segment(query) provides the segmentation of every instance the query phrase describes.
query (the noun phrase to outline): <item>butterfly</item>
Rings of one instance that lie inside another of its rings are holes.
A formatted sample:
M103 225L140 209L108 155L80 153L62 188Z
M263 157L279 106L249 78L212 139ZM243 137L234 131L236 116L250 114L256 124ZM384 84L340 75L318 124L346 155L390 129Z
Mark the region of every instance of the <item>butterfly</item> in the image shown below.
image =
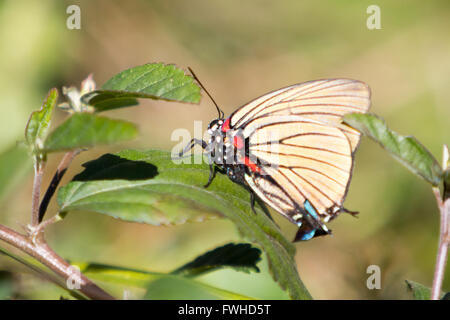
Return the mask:
M223 113L190 68L189 69L199 84L213 101L218 111L218 118L209 123L208 132L211 136L209 141L193 139L180 154L181 156L198 144L206 151L210 161L210 173L206 188L215 177L216 167L225 172L231 180L246 187L251 193L251 205L254 211L255 195L298 227L294 241L306 240L331 233L325 224L336 217L342 212L357 213L344 208L343 203L348 190L354 164L354 155L360 141L360 132L342 123L342 117L349 112L366 113L370 106L371 89L364 82L348 79L327 79L310 81L282 88L266 94L244 105L225 118Z

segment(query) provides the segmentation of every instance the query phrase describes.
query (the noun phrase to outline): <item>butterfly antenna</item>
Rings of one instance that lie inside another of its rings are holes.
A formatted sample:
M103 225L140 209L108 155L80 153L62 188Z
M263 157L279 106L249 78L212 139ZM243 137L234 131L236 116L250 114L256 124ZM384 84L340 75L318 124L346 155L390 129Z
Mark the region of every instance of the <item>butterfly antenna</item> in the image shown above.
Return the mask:
M220 109L215 101L210 94L203 85L190 67L188 67L188 69L192 75L193 77L198 83L201 87L207 94L214 104L218 112L219 118L222 119L224 118L224 112Z

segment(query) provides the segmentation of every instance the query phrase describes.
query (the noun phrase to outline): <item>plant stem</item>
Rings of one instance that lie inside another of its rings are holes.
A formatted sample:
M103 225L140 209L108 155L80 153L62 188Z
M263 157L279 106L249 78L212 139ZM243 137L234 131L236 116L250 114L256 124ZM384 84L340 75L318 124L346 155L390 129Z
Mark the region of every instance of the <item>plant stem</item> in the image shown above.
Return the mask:
M86 296L91 299L111 300L113 297L99 287L86 277L77 269L71 265L50 248L44 238L44 230L46 226L58 220L57 216L40 224L51 198L55 192L58 185L67 168L72 160L81 150L76 150L66 153L62 160L44 197L41 205L39 205L41 186L45 163L42 159L35 158L35 175L33 184L32 199L32 208L31 223L28 227L28 236L23 235L5 226L0 225L0 239L6 242L31 256L46 266L56 274L62 277L66 282L67 287L71 290L77 289Z
M76 156L82 151L79 149L73 150L66 153L59 164L50 184L45 194L39 207L38 220L39 224L43 219L50 201L56 190L61 180L75 156Z
M42 233L40 233L35 237L27 237L5 226L0 225L0 239L6 242L33 257L57 274L65 279L67 284L71 283L75 286L79 286L78 290L91 299L110 300L115 298L113 297L96 285L79 271L59 256L49 247L44 238Z
M436 261L435 271L433 281L431 293L431 300L438 300L440 296L447 258L450 239L450 198L443 201L438 188L433 188L440 214L440 233L438 249Z
M39 210L40 192L42 181L43 174L45 165L45 161L40 160L36 159L35 162L34 166L35 170L35 175L33 185L32 195L31 216L31 226L34 227L38 225L39 221Z
M36 275L44 280L48 281L62 288L63 290L67 290L68 293L77 299L82 300L88 299L83 295L75 290L68 290L65 284L60 279L36 266L32 263L21 257L15 255L7 251L0 247L0 253L5 255L9 257L19 263L27 267L33 271Z

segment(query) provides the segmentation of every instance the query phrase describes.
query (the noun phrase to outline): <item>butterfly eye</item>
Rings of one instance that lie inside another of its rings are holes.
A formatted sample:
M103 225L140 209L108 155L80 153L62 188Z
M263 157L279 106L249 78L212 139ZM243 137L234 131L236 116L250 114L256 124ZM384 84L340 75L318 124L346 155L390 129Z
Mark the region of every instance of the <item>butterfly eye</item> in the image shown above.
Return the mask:
M217 130L219 126L220 124L221 126L222 120L214 119L216 120L211 121L208 126L208 133L210 129L211 131L212 132L213 132Z

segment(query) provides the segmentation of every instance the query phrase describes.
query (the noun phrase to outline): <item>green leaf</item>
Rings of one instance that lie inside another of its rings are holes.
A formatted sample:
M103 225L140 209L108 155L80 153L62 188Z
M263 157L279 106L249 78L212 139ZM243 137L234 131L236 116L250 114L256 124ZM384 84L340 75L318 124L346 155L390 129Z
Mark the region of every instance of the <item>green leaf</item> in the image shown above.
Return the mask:
M91 168L103 168L100 173L92 169L90 175L84 172L78 179L83 181L73 181L59 190L58 199L61 211L84 210L102 213L128 221L156 224L181 223L188 220L199 220L211 216L224 215L234 223L244 238L259 245L268 257L269 268L274 279L295 299L307 299L311 298L299 277L294 259L295 249L291 242L285 239L276 225L260 208L256 207L257 215L252 210L250 204L250 194L245 188L230 181L226 175L218 174L208 189L203 187L209 176L209 168L207 164L175 164L169 152L153 150L147 151L125 150L113 156L128 160L119 163L109 160L102 157L85 165L87 171ZM133 172L132 168L135 163L142 167L142 161L152 166L138 179L138 170L134 171L133 180L125 180L121 170L126 167L128 172ZM157 174L154 175L153 167L157 168ZM122 177L117 180L113 177Z
M177 184L167 180L160 174L159 169L154 164L143 161L138 156L134 161L132 156L124 157L109 154L84 164L86 170L75 177L74 181L59 190L58 201L62 211L81 210L94 211L127 221L145 223L156 225L180 224L189 221L200 221L210 218L215 218L221 213L202 203L207 201L208 196L201 193L195 193L195 187L189 185ZM169 172L169 179L178 172ZM159 179L151 179L156 176Z
M213 299L232 299L247 300L252 298L208 285L190 279L182 280L182 277L176 277L162 273L152 272L129 268L120 267L102 264L90 263L72 263L72 264L78 266L81 272L89 278L98 281L106 282L112 284L130 286L140 288L153 288L147 298L163 299L173 295L183 296L184 299L192 299L198 295L194 292L190 292L190 289L194 288L203 295L207 295ZM161 284L160 279L164 283L170 282L161 293ZM179 287L171 288L171 283L176 282ZM173 290L176 292L169 292Z
M0 202L7 197L10 192L15 189L20 182L26 177L30 170L32 166L32 161L25 147L18 145L14 145L6 150L0 154Z
M431 291L430 288L426 287L419 283L413 281L407 280L405 280L408 290L412 293L415 300L430 300L431 295Z
M184 71L173 65L166 65L162 63L152 63L132 68L121 72L110 79L103 85L101 89L90 92L81 97L83 102L94 107L97 112L124 107L137 104L136 98L145 98L194 103L199 103L201 96L200 89L190 76L185 75Z
M219 300L248 300L252 298L214 287L185 277L172 275L165 275L147 285L147 292L145 296L147 300L153 299L162 300Z
M95 263L72 262L71 264L79 267L81 272L89 278L96 280L116 284L144 288L148 285L148 283L159 278L165 274L129 268Z
M53 88L49 92L40 110L32 112L29 119L25 130L25 134L26 142L34 152L41 150L43 148L43 144L46 137L47 136L51 121L52 112L56 104L58 97L58 93L57 89Z
M139 104L138 100L134 98L130 98L131 93L126 93L118 92L97 90L85 96L91 96L86 103L93 107L96 112L101 112L127 107L135 106Z
M431 289L419 283L409 280L405 280L406 284L407 284L407 288L412 294L415 300L430 300L431 296ZM450 298L449 293L441 293L440 298L440 299L444 300L448 300Z
M402 136L395 132L389 129L383 119L373 114L368 114L352 113L344 116L344 122L373 139L377 142L385 149L396 159L411 171L435 186L439 184L442 178L442 170L438 162L428 150L415 138L411 136Z
M261 260L261 251L258 249L251 246L250 244L244 243L236 244L230 243L228 244L214 249L198 257L194 260L173 271L172 274L176 274L186 276L196 276L219 269L226 267L230 267L238 271L251 272L249 271L259 272L259 268L255 265Z
M138 131L135 125L126 121L111 119L88 113L75 113L69 117L66 121L54 130L47 138L44 144L44 150L48 152L54 152L58 151L89 147L102 144L109 144L134 139L137 135Z
M256 265L260 260L261 251L247 243L234 244L229 242L229 244L219 247L204 254L198 257L193 261L186 264L171 273L171 274L184 276L193 277L222 268L231 268L240 271L248 272L252 271L259 272L259 268ZM142 287L147 283L160 277L166 274L116 266L94 263L74 263L80 268L81 272L98 280L133 286Z

